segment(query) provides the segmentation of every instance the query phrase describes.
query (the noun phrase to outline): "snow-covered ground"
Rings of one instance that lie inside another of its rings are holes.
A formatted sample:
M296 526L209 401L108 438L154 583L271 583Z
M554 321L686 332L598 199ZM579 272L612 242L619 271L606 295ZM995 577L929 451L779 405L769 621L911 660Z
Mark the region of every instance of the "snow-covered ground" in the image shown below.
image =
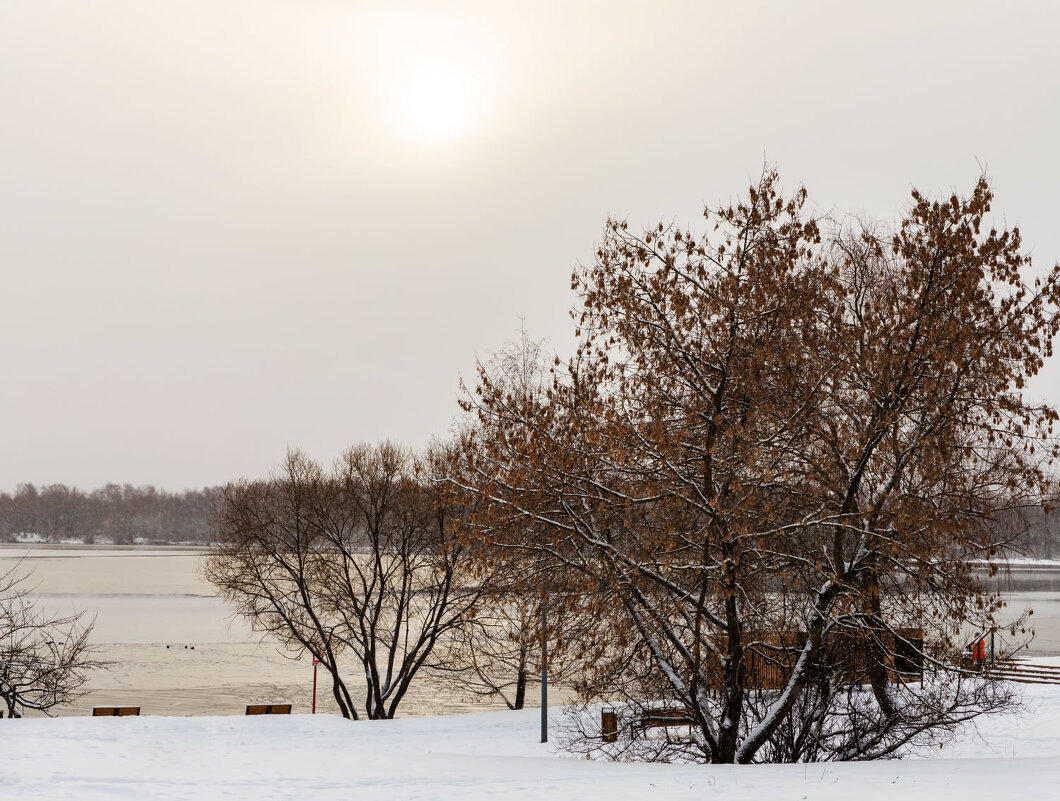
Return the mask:
M352 723L333 716L79 718L0 720L0 798L9 799L92 801L96 799L357 799L460 799L537 799L589 801L593 799L826 799L866 801L1027 798L1036 801L1060 797L1060 687L1026 687L1027 713L986 719L955 743L925 759L856 764L819 764L780 766L728 766L620 764L569 758L538 742L539 711L533 710Z

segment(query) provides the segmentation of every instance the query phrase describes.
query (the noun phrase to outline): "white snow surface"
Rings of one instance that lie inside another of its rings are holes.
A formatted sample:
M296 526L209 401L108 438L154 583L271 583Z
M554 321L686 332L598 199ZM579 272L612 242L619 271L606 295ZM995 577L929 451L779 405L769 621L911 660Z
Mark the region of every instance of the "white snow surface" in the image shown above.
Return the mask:
M1028 686L1025 713L986 718L952 744L923 758L866 763L739 766L624 764L572 758L539 743L539 711L491 712L430 718L350 722L334 716L76 718L0 720L0 798L36 800L153 799L461 799L548 799L552 801L607 799L825 799L871 801L962 799L1060 798L1060 687Z

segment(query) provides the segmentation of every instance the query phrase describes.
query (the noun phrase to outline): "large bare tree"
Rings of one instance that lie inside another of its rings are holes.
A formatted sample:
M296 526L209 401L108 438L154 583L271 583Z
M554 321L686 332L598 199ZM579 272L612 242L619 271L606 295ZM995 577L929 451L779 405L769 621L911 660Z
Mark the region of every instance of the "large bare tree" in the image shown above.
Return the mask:
M275 637L290 653L315 653L331 676L334 699L343 717L392 718L417 675L431 659L436 647L461 625L481 593L482 584L466 569L466 550L452 534L447 512L430 485L417 475L417 460L403 448L386 443L351 448L327 471L301 453L290 453L280 471L270 480L238 482L225 487L215 523L217 542L206 561L205 575L257 630Z
M463 437L463 458L450 470L450 484L476 498L469 529L481 541L539 550L551 561L586 576L605 637L591 651L589 690L599 696L625 696L631 705L676 704L692 718L696 737L679 748L712 762L870 758L890 755L1007 701L1006 692L964 672L953 658L953 645L966 627L997 628L1000 598L983 590L971 559L996 553L996 513L1047 495L1057 448L1051 434L1055 411L1025 402L1021 390L1051 352L1060 297L1060 270L1030 281L1018 231L986 229L992 192L982 179L970 195L935 202L919 195L895 229L827 225L806 215L803 189L785 198L769 171L741 203L704 213L713 230L704 236L666 224L635 235L624 221L610 221L593 265L576 270L571 284L580 298L577 353L542 393L513 393L484 368L465 405L478 421ZM930 680L911 680L917 665L937 670Z
M104 664L95 658L89 640L93 625L80 614L52 616L43 611L33 597L21 564L17 564L0 574L0 696L9 717L21 717L25 710L48 711L57 706L70 703L81 695L89 671Z

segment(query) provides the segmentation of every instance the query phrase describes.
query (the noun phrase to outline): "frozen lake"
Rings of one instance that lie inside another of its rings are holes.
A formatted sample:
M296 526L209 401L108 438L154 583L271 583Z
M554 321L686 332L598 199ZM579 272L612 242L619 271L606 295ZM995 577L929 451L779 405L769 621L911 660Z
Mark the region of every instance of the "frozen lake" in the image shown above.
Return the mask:
M34 571L31 582L42 604L51 612L66 613L82 609L95 618L94 638L102 658L112 663L110 670L94 672L87 697L59 714L83 714L95 705L141 705L147 713L194 715L241 713L247 703L292 702L297 711L309 711L313 669L307 660L289 660L270 642L261 642L242 619L233 616L198 573L202 549L45 546L0 546L0 570L21 558L25 569ZM1031 608L1035 640L1020 655L1060 656L1060 567L1019 567L1000 577L1012 614ZM412 689L401 710L402 715L430 715L500 708L465 696L445 685L421 681ZM317 708L332 709L322 681Z
M993 587L1001 590L1006 600L1006 617L1014 617L1028 610L1034 611L1028 621L1035 635L1029 646L1019 652L1020 656L1060 656L1060 566L1045 566L1019 565L1006 570L993 579Z
M95 622L93 641L98 645L99 657L112 663L109 669L93 672L88 694L71 707L58 710L58 714L84 714L97 705L140 705L145 713L189 715L241 714L248 703L293 703L297 713L310 711L313 670L309 659L290 659L279 653L275 644L259 638L213 594L213 587L199 576L200 548L138 548L47 546L0 546L0 572L21 558L23 570L32 571L30 583L42 606L50 612L67 614L83 609ZM477 699L466 698L446 685L421 682L412 686L399 712L403 715L434 715L501 708ZM325 672L319 673L318 710L334 711Z

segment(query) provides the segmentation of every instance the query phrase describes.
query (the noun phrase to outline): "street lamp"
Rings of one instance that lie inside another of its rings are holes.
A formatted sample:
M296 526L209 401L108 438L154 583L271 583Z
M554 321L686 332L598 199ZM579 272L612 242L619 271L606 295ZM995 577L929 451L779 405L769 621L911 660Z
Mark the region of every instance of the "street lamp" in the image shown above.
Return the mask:
M547 691L548 687L547 668L547 588L543 588L541 602L541 706L541 743L548 743L548 710Z
M316 709L317 687L317 672L320 661L318 654L315 652L312 653L313 677L312 709L312 714L315 714Z
M541 585L540 619L541 649L541 743L548 743L548 707L547 692L548 688L547 659L547 634L548 630L547 611L547 590L545 563L546 545L544 528L542 528L541 539L541 555L539 565Z

